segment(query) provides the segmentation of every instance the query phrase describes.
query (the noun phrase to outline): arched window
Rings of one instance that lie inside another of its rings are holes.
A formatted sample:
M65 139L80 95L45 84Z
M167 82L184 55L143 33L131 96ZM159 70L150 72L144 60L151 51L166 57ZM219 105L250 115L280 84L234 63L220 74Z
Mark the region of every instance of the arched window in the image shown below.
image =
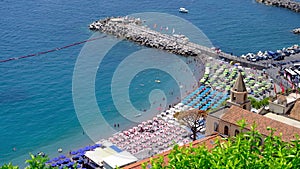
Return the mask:
M219 124L216 122L214 122L214 131L218 132L218 130Z
M236 129L235 132L235 136L239 134L240 133L238 129Z
M245 106L244 104L243 109L246 109L246 105Z
M229 130L228 126L225 125L224 130L224 134L227 135L229 134Z
M236 96L233 94L232 100L235 101L236 100Z

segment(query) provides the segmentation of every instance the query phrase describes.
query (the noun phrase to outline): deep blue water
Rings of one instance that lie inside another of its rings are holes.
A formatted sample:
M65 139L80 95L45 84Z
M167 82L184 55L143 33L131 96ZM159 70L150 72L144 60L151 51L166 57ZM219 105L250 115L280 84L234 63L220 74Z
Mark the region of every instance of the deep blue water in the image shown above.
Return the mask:
M300 25L300 14L284 9L271 7L256 3L251 0L204 0L200 1L192 0L160 1L154 0L130 1L98 1L94 0L80 1L53 0L29 1L21 0L17 2L2 0L0 4L0 59L20 56L59 47L87 39L94 33L87 29L88 24L95 20L109 16L119 16L142 12L159 12L171 14L184 18L202 30L215 46L220 47L223 51L232 52L237 55L262 50L274 50L300 42L300 37L289 32ZM56 155L57 148L62 147L66 152L92 142L86 134L84 134L75 112L72 95L72 80L75 63L83 45L73 47L44 55L0 64L0 159L0 164L12 161L21 165L30 152L44 151L52 156ZM113 72L125 56L142 48L137 45L126 42L121 42L116 50L109 55L101 64L95 80L95 91L98 105L109 123L120 122L123 128L133 124L122 120L123 118L117 115L110 93L110 83ZM154 69L140 72L133 80L129 87L130 95L130 101L136 108L141 110L149 108L148 94L154 89L160 89L166 92L167 104L174 102L179 87L167 73ZM189 10L188 14L178 14L178 8L183 6ZM152 82L156 79L164 79L166 83L157 84ZM176 92L170 96L171 91ZM17 151L12 151L14 146ZM103 132L99 130L99 136Z

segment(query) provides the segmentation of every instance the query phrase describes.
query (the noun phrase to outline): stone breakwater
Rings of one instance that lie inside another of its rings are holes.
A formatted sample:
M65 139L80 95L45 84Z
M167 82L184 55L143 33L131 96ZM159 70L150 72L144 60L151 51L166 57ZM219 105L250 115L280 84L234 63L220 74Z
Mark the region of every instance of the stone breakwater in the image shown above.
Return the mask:
M294 29L291 31L295 34L300 34L300 28L295 28L297 29Z
M286 8L292 10L296 12L300 12L300 2L296 2L292 0L255 0L259 3L262 3L268 5L279 7Z
M143 21L138 18L128 18L124 17L122 18L106 18L106 19L93 22L90 26L90 29L99 31L119 37L124 38L128 40L133 41L147 47L155 48L167 51L178 55L187 56L196 56L200 54L201 50L197 49L194 45L189 42L188 38L183 35L173 35L173 36L165 34L160 33L150 29L142 25Z
M186 36L182 35L172 34L174 35L163 34L159 32L152 30L148 27L144 25L144 21L139 18L125 17L119 17L117 18L111 17L96 21L89 25L89 29L96 31L100 31L104 33L112 35L119 38L123 38L134 42L144 46L160 49L174 54L185 56L191 56L198 57L203 60L206 60L206 57L213 57L224 60L229 61L233 61L241 63L241 65L249 67L255 67L258 69L262 69L266 68L266 65L247 61L231 54L229 54L190 42Z

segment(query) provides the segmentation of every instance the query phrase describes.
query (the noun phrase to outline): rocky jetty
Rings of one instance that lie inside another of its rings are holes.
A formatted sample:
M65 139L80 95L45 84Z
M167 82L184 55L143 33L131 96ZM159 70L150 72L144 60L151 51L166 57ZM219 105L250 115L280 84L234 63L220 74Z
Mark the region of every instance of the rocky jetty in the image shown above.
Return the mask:
M300 12L300 2L296 2L292 0L256 0L257 2L262 3L268 5L279 7L286 8L292 10L296 12Z
M172 35L162 34L156 31L150 29L142 25L143 21L138 18L120 17L122 18L106 18L106 19L93 22L89 27L92 30L99 31L132 41L148 47L155 48L167 51L176 54L184 56L196 56L200 54L201 50L197 49L192 43L190 43L188 38L183 35Z
M300 34L300 28L295 28L297 29L294 29L291 31L295 34Z
M240 63L244 66L251 67L255 67L258 69L262 69L266 68L266 65L252 62L240 58L231 54L229 54L203 46L197 44L189 41L187 37L183 35L171 34L163 34L154 30L152 30L148 27L144 25L144 21L139 18L125 17L111 17L96 21L89 25L89 29L96 31L100 31L104 33L112 35L116 37L129 40L144 46L160 49L174 54L185 56L196 56L202 59L209 56L221 59L227 61L235 61Z

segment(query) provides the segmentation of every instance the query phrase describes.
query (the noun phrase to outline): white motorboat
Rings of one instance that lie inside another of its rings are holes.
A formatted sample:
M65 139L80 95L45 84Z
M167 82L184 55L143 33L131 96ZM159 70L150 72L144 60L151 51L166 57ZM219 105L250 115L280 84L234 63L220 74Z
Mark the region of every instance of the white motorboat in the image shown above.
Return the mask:
M179 12L184 13L188 13L188 10L182 7L180 9L179 7Z

